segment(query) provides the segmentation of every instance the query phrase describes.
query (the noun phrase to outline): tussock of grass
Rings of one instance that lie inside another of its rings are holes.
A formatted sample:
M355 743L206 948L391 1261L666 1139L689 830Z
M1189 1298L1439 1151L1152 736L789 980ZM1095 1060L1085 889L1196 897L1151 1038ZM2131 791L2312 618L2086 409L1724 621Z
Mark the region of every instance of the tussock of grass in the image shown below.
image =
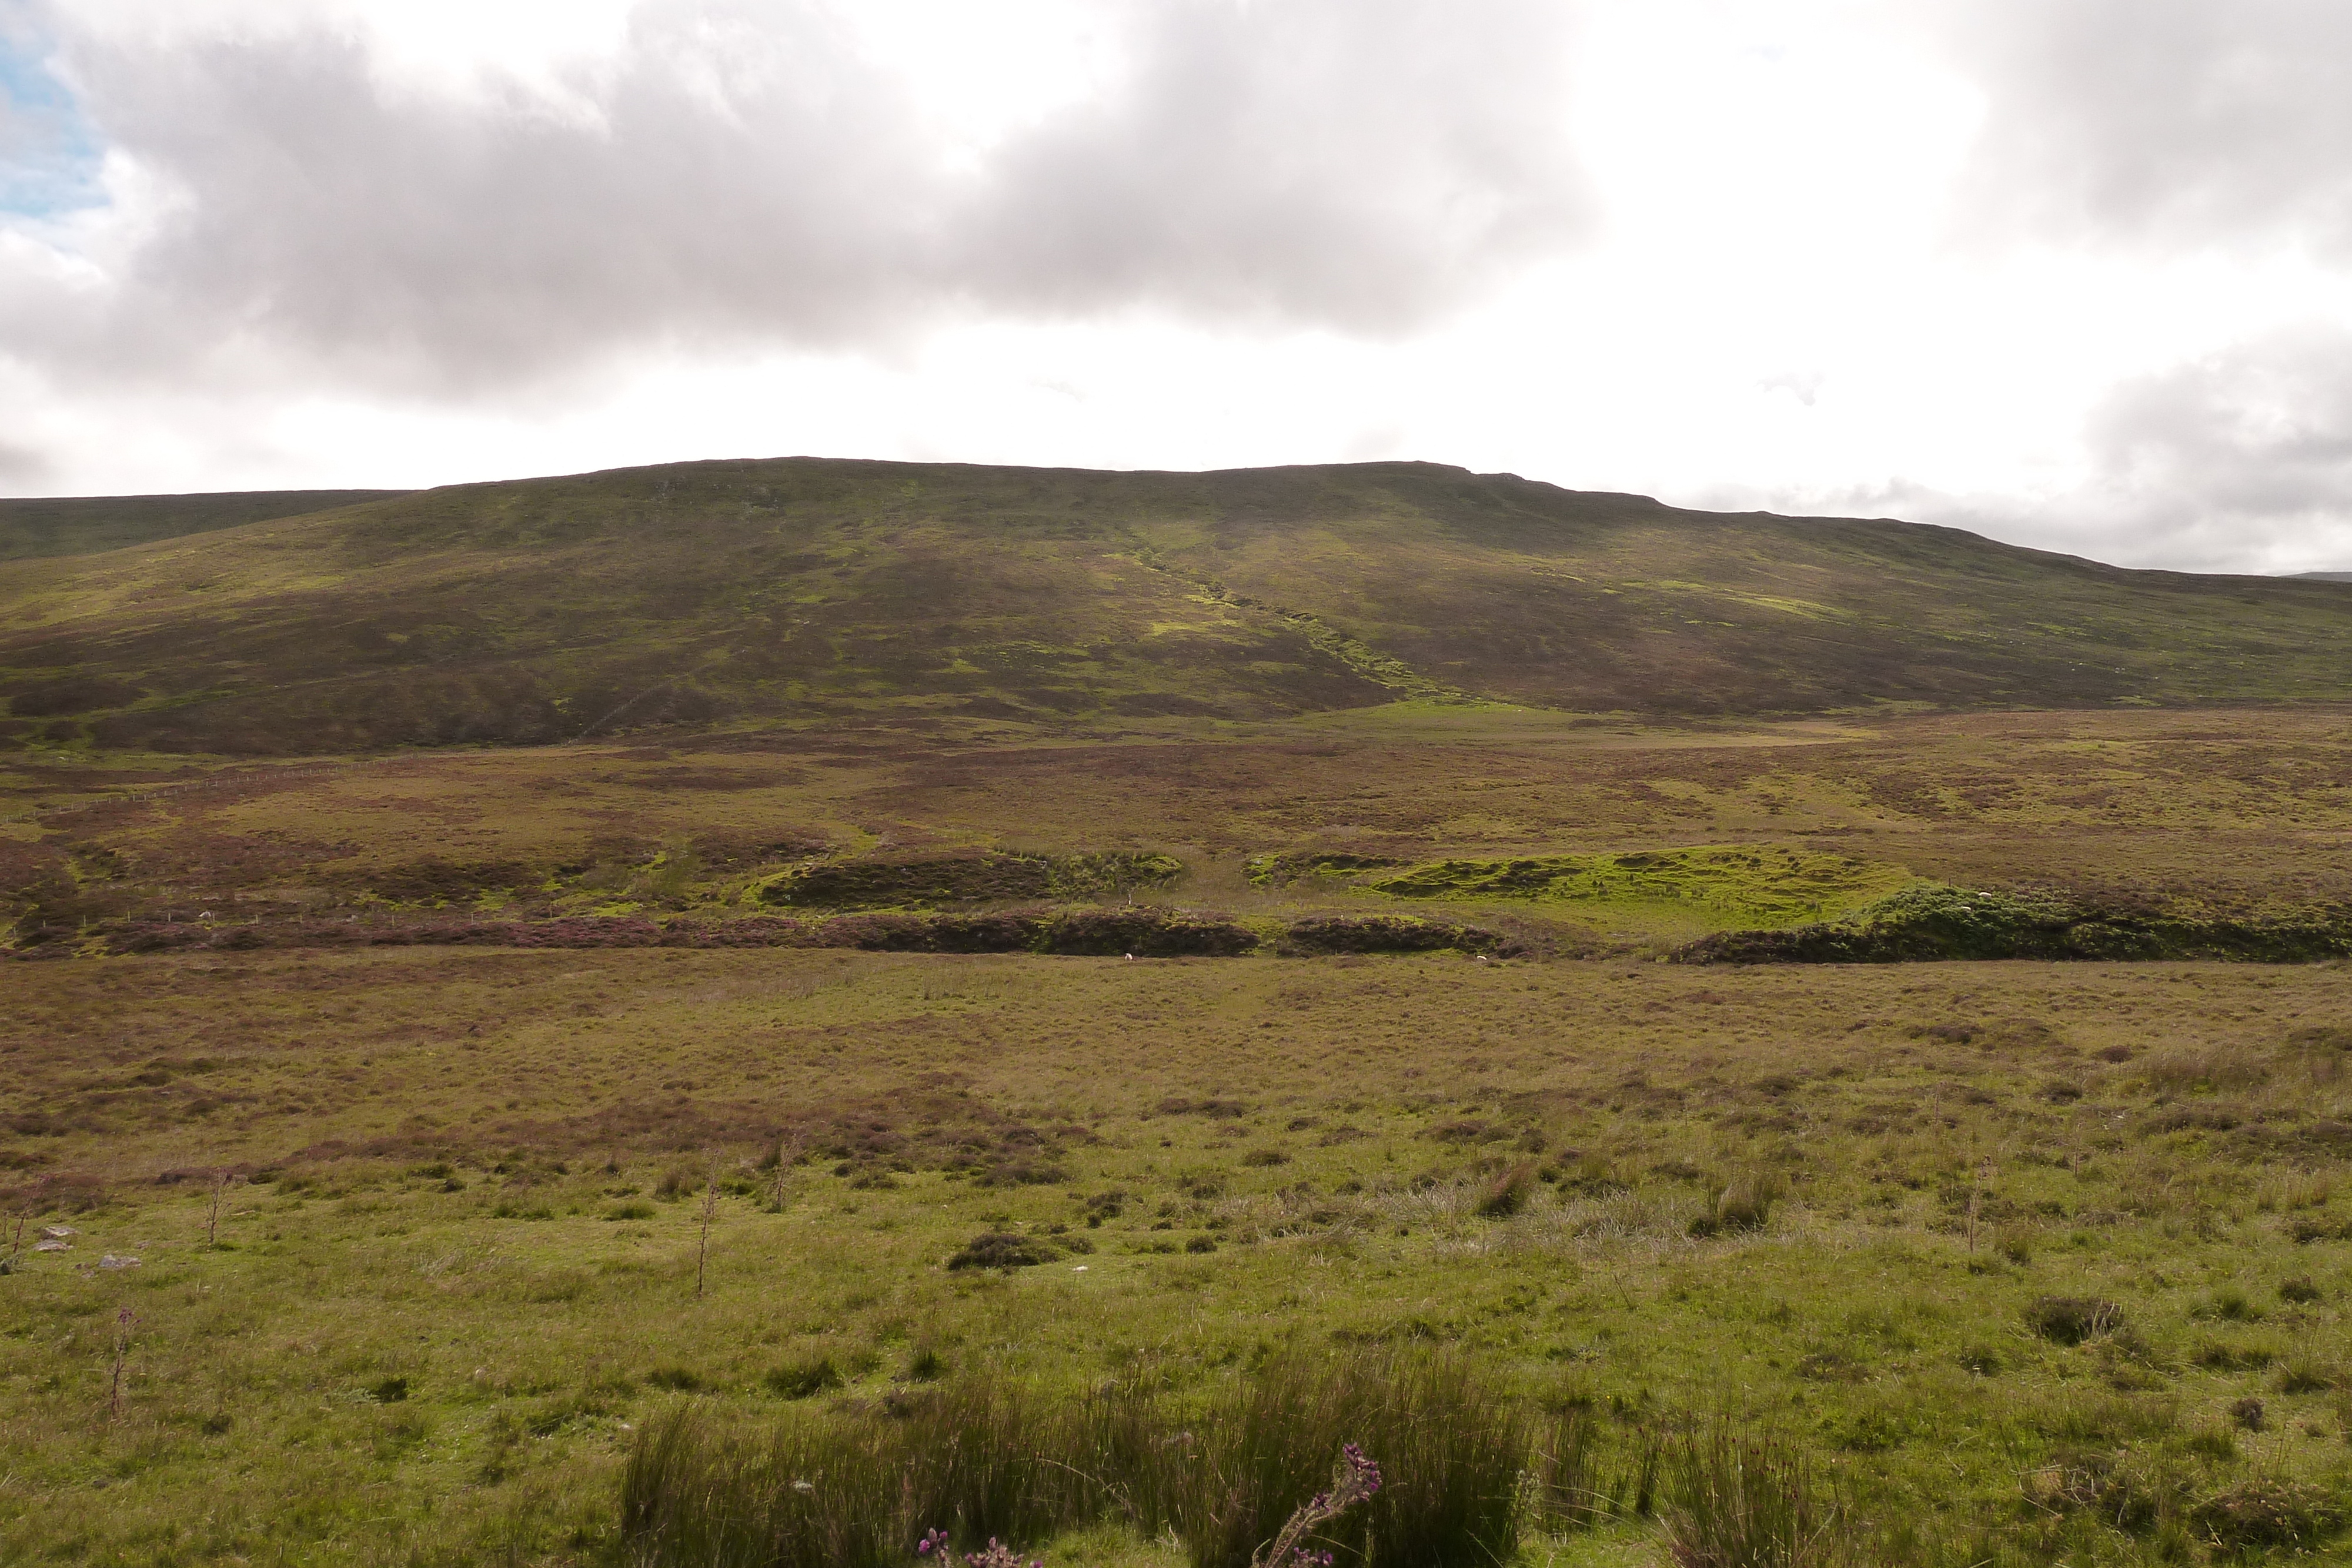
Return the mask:
M2027 1326L2039 1336L2062 1345L2077 1345L2122 1327L2124 1319L2121 1307L2104 1299L2044 1296L2034 1301L2025 1313Z
M1654 1510L1664 1442L1654 1427L1636 1432L1630 1444L1612 1448L1604 1431L1603 1419L1589 1398L1569 1400L1538 1427L1536 1453L1528 1474L1536 1491L1541 1525L1555 1531L1580 1531L1650 1517Z
M843 1372L830 1354L816 1354L779 1365L763 1375L762 1385L770 1392L782 1398L795 1400L805 1399L839 1387L845 1380Z
M1817 1482L1801 1451L1769 1436L1748 1433L1718 1421L1667 1443L1663 1471L1666 1548L1676 1568L1821 1568L1860 1560L1841 1510Z
M2343 1498L2304 1481L2263 1476L2247 1480L2200 1501L2191 1514L2199 1533L2221 1553L2238 1554L2266 1548L2306 1550L2322 1542L2340 1530L2347 1514Z
M1538 1188L1537 1168L1533 1162L1520 1162L1495 1178L1478 1197L1473 1211L1484 1218L1507 1218L1519 1213Z
M1327 1479L1343 1440L1376 1456L1388 1480L1370 1505L1332 1522L1315 1544L1361 1560L1469 1568L1508 1559L1522 1522L1521 1475L1531 1462L1532 1431L1521 1407L1473 1374L1460 1358L1410 1354L1277 1360L1193 1416L1158 1406L1139 1387L1115 1385L1079 1401L1051 1401L1005 1384L952 1384L894 1416L851 1412L783 1418L765 1432L724 1427L696 1405L677 1406L638 1435L622 1480L621 1531L634 1561L646 1568L670 1564L876 1564L904 1562L921 1535L935 1528L965 1548L991 1539L1030 1544L1108 1519L1147 1536L1175 1530L1197 1568L1246 1568L1256 1552ZM1589 1458L1578 1458L1571 1473L1590 1475Z
M1340 1442L1355 1442L1381 1465L1381 1492L1359 1512L1334 1521L1318 1545L1378 1562L1417 1562L1441 1568L1507 1561L1521 1528L1517 1480L1532 1452L1533 1433L1525 1411L1459 1357L1407 1353L1314 1359L1293 1354L1272 1363L1202 1424L1174 1521L1194 1568L1247 1568L1256 1549L1326 1482Z

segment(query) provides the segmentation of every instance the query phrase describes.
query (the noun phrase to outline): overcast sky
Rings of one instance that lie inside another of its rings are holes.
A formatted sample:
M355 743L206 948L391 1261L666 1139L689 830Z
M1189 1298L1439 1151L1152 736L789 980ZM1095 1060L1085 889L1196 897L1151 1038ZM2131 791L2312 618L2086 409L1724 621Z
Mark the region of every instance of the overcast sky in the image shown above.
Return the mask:
M0 0L0 495L428 484L687 458L801 454L1172 469L1412 456L1702 506L1916 517L2128 564L2259 572L2352 567L2352 3L2316 0Z

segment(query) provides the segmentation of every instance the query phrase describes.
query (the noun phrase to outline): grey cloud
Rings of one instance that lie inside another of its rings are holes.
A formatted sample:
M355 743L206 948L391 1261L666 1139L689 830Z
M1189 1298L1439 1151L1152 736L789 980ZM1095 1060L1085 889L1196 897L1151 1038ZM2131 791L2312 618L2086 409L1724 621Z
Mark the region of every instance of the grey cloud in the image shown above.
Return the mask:
M1328 323L1379 333L1412 326L1530 255L1574 238L1585 214L1559 127L1568 44L1557 6L1436 6L1419 0L1356 0L1346 5L1167 5L1159 10L1143 48L1151 67L1119 100L1076 110L1007 149L980 218L989 287L1008 298L1058 306L1158 296L1202 310Z
M11 492L26 492L46 481L52 472L53 465L44 453L8 443L0 441L0 486Z
M2043 500L1950 496L1904 485L1881 490L1855 508L1969 527L1997 537L2122 564L2200 570L2259 572L2352 568L2352 331L2326 325L2254 341L2114 387L2095 409L2084 427L2090 470L2078 486Z
M2095 491L2131 517L2140 549L2188 562L2245 561L2252 546L2256 567L2352 564L2352 331L2318 327L2252 343L2117 387L2093 413L2086 432L2097 466Z
M2087 241L2173 247L2303 240L2338 253L2352 246L2352 8L2342 0L1948 0L1939 10L1941 39L1986 93L1988 114L1976 152L1964 174L1958 208L1962 228L1979 240L2030 235L2063 244Z
M1407 330L1464 303L1517 261L1579 236L1586 207L1560 125L1567 46L1553 5L1529 0L1465 9L1418 0L1161 0L1113 14L1133 18L1136 74L1108 99L1055 112L960 171L926 140L917 109L812 6L667 4L640 12L623 57L571 83L590 111L564 111L519 89L467 99L383 89L352 39L318 29L151 47L65 37L86 110L113 143L175 186L184 199L127 260L115 289L73 296L0 277L0 337L59 375L179 375L209 355L301 356L346 382L427 392L493 387L573 371L613 350L667 341L838 347L881 343L958 312L1053 317L1143 308L1214 322L1327 326L1365 334Z

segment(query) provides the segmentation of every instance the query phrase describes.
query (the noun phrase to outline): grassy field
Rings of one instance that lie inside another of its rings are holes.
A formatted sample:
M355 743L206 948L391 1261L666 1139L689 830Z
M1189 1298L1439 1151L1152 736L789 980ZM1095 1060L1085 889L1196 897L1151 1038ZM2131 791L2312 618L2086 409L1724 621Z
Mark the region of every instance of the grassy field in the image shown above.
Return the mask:
M1996 964L1699 971L1646 961L1690 935L1775 918L1771 899L1943 879L2219 908L2324 908L2346 900L2347 717L2338 710L1968 716L1638 727L1410 706L1297 725L1045 737L1003 727L949 746L880 730L264 763L98 756L24 757L5 778L8 845L48 882L20 908L19 951L98 951L108 924L214 906L215 922L770 917L761 889L840 883L859 907L869 864L982 865L1110 851L1184 869L1133 896L1258 922L1369 910L1448 914L1559 939L1545 962L1418 956L1141 961L765 951L271 951L6 964L5 1178L28 1225L78 1232L0 1281L5 1556L100 1563L598 1563L622 1558L620 1478L633 1442L681 1403L757 1432L780 1416L921 1421L928 1395L976 1380L1070 1398L1109 1382L1150 1388L1172 1422L1231 1396L1281 1357L1453 1353L1533 1412L1590 1411L1610 1476L1690 1419L1749 1421L1811 1459L1864 1561L2143 1563L2259 1554L2262 1531L2319 1549L2348 1479L2344 1293L2352 1281L2346 966ZM1536 1520L1518 1550L1529 1564L1660 1562L1659 1521L1636 1512L1570 1531ZM1113 1524L1022 1544L1058 1563L1180 1563L1181 1550ZM989 1235L1019 1238L1016 1268L948 1267ZM2077 1343L2049 1302L2106 1304ZM699 1192L718 1176L706 1258Z
M69 1250L25 1254L0 1289L0 1540L10 1561L370 1563L588 1560L613 1549L619 1468L635 1432L679 1400L749 1423L814 1406L883 1408L933 1382L976 1376L1071 1391L1147 1371L1171 1401L1210 1397L1278 1350L1440 1345L1474 1358L1530 1402L1595 1409L1612 1456L1676 1416L1729 1412L1802 1444L1845 1497L1874 1562L2158 1562L2202 1554L2219 1499L2277 1492L2323 1521L2352 1486L2345 1293L2351 1285L2352 1019L2342 967L1999 966L1697 972L1644 964L1482 964L1444 956L1248 964L785 954L435 953L125 960L13 968L5 1097L39 1223L71 1226ZM1640 1519L1528 1543L1528 1563L1649 1562L1653 1525ZM1055 1562L1160 1562L1170 1549L1109 1531L1080 1544L1024 1541ZM956 1252L986 1234L1025 1238L1034 1267L950 1270ZM2047 1299L2111 1304L2091 1329L2051 1323ZM703 1276L702 1183L720 1184ZM1476 1212L1517 1180L1517 1212Z
M925 1528L1071 1566L1239 1568L1360 1440L1386 1488L1324 1531L1343 1562L1539 1568L1937 1568L2352 1560L2352 587L2126 572L1897 523L1715 517L1412 464L1172 476L798 462L693 466L383 497L144 498L0 506L0 1562L643 1567L911 1563ZM2306 962L1699 963L1700 958L1946 952L1860 936L2063 914L2051 952L2237 952Z

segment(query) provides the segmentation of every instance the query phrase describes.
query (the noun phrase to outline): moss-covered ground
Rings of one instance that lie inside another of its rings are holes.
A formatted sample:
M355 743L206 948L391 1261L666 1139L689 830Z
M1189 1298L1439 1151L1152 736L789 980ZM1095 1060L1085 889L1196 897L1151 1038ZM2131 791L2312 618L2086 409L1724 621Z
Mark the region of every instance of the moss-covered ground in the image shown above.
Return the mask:
M1865 907L1916 880L1900 868L1779 845L1692 847L1578 856L1537 856L1498 860L1454 859L1346 875L1350 884L1387 897L1416 900L1532 901L1603 925L1668 929L1684 924L1768 929L1831 918ZM1330 878L1336 870L1318 866L1318 874Z

